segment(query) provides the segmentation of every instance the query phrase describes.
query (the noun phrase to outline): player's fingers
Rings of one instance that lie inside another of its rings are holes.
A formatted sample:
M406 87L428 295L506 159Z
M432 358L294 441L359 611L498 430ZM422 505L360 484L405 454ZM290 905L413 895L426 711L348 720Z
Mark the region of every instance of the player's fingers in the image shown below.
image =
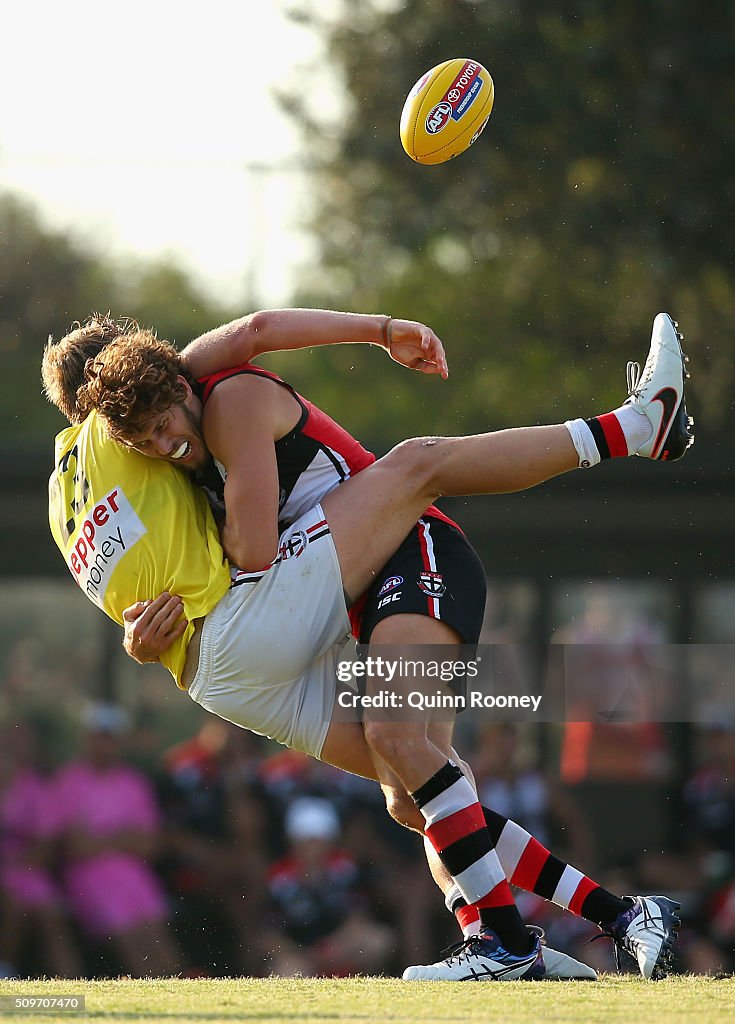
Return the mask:
M422 372L427 372L426 367L432 365L420 355L404 363L410 369Z
M136 643L143 644L154 643L158 632L169 615L173 614L175 620L184 608L179 598L169 596L161 607L156 607L157 602L151 602L132 627L132 634Z
M433 340L433 344L430 350L432 357L435 361L439 369L439 371L445 378L448 374L448 366L444 347L440 339L434 336Z
M422 359L418 359L412 363L412 368L424 373L434 375L440 375L443 379L447 379L448 375L448 368L445 360Z
M154 660L171 647L176 640L183 635L188 625L188 620L181 617L181 608L177 608L139 634L134 634L132 647L135 653L145 661Z
M159 608L151 615L147 616L147 624L154 629L161 629L169 620L175 621L183 610L183 601L178 596L172 596Z
M137 616L143 619L143 625L149 623L154 616L172 599L169 592L164 591L154 599L137 603L143 607Z
M430 328L425 328L422 338L422 347L424 350L425 358L435 363L439 373L445 378L448 376L448 367L444 347L441 341L435 333Z
M421 348L427 353L434 353L437 349L441 349L441 343L433 330L428 327L422 325L421 334Z
M183 602L178 606L174 606L170 609L162 620L159 626L160 631L166 634L170 634L179 624L179 620L183 621L185 627L187 623L186 619L181 619L183 608Z
M435 362L424 360L422 365L415 367L421 372L432 375L442 374L440 368Z
M185 631L188 626L188 620L184 618L177 622L171 630L169 635L172 641L172 642L180 637Z
M139 601L124 609L122 614L124 621L132 622L138 619L145 610L149 603L146 601Z

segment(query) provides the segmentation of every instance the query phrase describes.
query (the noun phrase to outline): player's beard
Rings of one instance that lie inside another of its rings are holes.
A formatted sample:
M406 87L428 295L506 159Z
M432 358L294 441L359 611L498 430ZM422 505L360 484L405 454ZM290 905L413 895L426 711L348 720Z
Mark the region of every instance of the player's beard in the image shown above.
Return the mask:
M185 464L181 467L193 472L196 472L202 469L211 458L205 442L201 426L201 419L188 406L184 405L182 409L190 431L193 440L197 442L200 452L200 459L195 463Z

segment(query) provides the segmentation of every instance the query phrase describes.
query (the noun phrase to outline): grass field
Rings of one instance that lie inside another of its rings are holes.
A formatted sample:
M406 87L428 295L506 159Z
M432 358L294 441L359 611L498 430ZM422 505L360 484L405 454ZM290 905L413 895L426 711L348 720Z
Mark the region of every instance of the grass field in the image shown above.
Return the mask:
M735 1022L735 978L675 977L659 983L647 983L636 977L607 975L596 983L580 982L453 984L449 983L407 983L394 979L357 978L334 980L298 979L161 980L55 981L0 981L0 995L86 995L86 1016L72 1013L1 1013L5 1020L68 1022L81 1019L94 1020L221 1024L238 1021L278 1024L301 1022L333 1024L367 1022L445 1024L475 1022L486 1024L511 1024L573 1022L588 1024L668 1024L722 1021Z

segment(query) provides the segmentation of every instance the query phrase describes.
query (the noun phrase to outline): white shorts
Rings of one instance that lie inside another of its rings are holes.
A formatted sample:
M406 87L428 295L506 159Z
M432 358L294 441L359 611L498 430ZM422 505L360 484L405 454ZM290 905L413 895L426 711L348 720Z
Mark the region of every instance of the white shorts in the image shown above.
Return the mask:
M237 725L314 756L319 757L330 724L336 691L336 666L350 632L339 565L332 537L321 507L317 506L290 526L279 538L279 554L271 567L256 574L232 569L232 587L203 621L198 668L188 691L190 696L205 709Z

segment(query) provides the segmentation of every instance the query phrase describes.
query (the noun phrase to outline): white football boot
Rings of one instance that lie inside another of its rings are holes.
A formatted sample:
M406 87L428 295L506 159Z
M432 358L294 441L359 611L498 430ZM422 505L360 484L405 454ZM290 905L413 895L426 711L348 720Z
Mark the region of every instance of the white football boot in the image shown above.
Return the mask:
M678 324L666 313L659 313L654 319L649 353L642 372L638 362L627 363L627 376L629 396L626 402L648 418L652 426L652 436L634 454L655 460L672 461L681 458L694 441L694 420L687 414L684 401L684 381L689 375L685 367L687 359L681 348L682 335L678 331Z
M596 971L588 965L575 959L564 952L555 950L544 944L543 949L543 955L546 968L546 980L575 980L596 981L598 976Z
M566 953L552 949L546 944L545 931L538 925L527 925L528 930L539 937L542 946L542 950L546 971L545 980L587 980L592 981L597 980L597 973L592 967L575 959Z
M610 927L603 929L603 936L612 937L616 945L616 955L621 951L630 955L637 963L643 977L647 980L659 980L667 976L672 967L673 947L681 920L677 913L682 905L663 896L629 896L634 902L630 908L622 913Z
M546 973L540 938L534 934L534 943L530 952L523 955L515 955L505 950L496 935L489 929L463 940L445 951L449 954L445 959L434 964L410 966L402 973L403 980L442 981L481 981L542 980Z
M465 940L445 951L449 954L446 959L431 965L418 965L407 968L403 974L403 980L445 980L462 981L471 979L470 968L473 962L467 959L465 950L470 940ZM597 980L597 974L594 969L564 953L550 948L545 944L545 932L537 925L527 925L528 929L541 942L545 973L542 980Z

